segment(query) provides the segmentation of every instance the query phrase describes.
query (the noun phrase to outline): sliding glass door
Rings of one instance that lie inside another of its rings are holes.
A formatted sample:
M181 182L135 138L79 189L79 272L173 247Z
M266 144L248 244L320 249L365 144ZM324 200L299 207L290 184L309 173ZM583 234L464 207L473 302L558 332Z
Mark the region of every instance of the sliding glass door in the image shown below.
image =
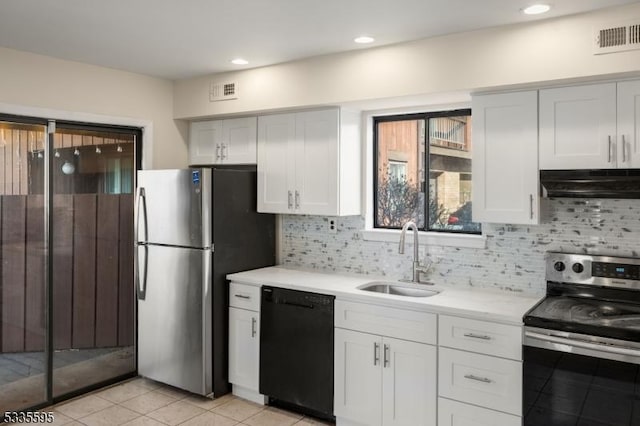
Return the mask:
M34 174L30 165L33 160L43 162L47 135L47 125L0 121L0 331L0 413L44 403L46 399L47 372L46 305L46 258L45 201L43 192L44 178L42 174Z
M119 132L67 124L58 124L53 138L52 173L53 208L52 221L53 239L52 243L53 329L53 396L57 397L135 371L134 332L133 236L133 195L134 187L136 134L129 131Z
M0 302L0 412L18 410L45 404L136 372L133 266L133 197L141 133L134 129L110 128L64 123L48 126L4 121L0 126Z

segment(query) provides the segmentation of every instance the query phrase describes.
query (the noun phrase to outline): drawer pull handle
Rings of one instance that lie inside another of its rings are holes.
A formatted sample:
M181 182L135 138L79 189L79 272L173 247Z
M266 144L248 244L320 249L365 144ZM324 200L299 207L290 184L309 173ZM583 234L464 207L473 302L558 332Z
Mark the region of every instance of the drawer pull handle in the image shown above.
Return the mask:
M233 295L238 298L246 299L250 299L251 297L246 295L238 294Z
M491 337L486 335L482 335L471 333L466 333L465 332L464 337L475 338L475 339L488 340L492 340L492 338Z
M469 374L464 376L464 378L471 380L478 381L484 383L491 383L494 381L490 379L485 377L479 377L472 374Z
M375 342L374 343L374 366L378 364L380 360L380 356L379 352L380 346L379 348L379 343Z

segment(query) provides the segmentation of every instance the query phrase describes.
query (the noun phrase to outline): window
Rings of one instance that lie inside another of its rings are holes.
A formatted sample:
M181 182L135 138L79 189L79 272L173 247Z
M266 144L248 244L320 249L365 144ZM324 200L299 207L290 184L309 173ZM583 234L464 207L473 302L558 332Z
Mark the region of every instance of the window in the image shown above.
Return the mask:
M378 117L374 118L374 228L400 229L407 221L414 221L421 230L430 231L477 234L481 232L480 224L471 221L472 204L471 199L472 188L471 171L471 110L452 111Z

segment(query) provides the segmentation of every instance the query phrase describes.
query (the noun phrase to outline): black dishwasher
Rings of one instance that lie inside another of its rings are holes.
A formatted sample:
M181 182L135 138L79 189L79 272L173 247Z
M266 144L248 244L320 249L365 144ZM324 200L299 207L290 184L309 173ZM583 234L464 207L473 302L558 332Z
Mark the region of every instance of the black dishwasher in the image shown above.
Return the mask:
M260 393L269 397L269 403L325 418L333 418L334 370L334 296L263 286L261 298L260 366Z

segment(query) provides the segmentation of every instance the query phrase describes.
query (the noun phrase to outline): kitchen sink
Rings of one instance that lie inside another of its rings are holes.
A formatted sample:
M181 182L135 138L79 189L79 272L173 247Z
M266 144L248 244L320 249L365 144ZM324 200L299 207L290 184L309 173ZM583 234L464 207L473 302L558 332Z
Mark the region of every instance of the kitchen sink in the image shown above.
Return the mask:
M394 282L374 281L359 287L360 290L408 297L428 297L436 295L441 291L417 287L417 285L401 284Z

